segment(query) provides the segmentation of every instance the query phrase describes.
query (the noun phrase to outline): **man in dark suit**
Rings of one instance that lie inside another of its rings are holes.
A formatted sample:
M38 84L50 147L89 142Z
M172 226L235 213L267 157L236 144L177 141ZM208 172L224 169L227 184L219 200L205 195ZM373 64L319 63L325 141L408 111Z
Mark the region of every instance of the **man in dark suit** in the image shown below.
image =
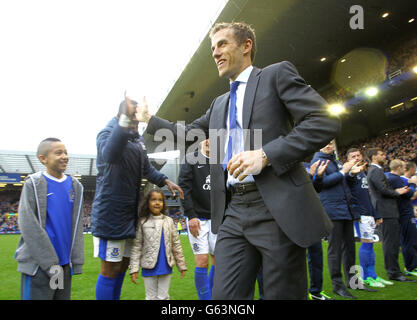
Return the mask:
M387 272L389 279L399 281L413 281L406 278L402 273L399 266L398 261L400 242L400 236L399 213L396 200L403 194L409 192L407 187L398 188L394 190L390 185L382 167L386 160L386 156L381 148L372 148L368 150L367 155L371 163L368 173L367 180L372 203L379 215L383 218L384 222L381 226L382 236L382 243L384 258L385 268Z
M148 122L147 133L154 134L161 128L169 129L174 135L179 127L186 130L201 129L210 141L211 204L212 230L218 234L215 251L216 265L213 293L213 299L252 299L256 275L262 262L265 299L307 299L306 248L317 242L331 231L332 224L322 207L309 177L300 162L333 139L340 128L340 121L329 116L326 110L326 101L301 78L292 63L282 62L261 69L251 66L256 50L255 35L251 27L243 23L221 23L215 25L210 32L212 54L220 76L229 78L232 90L216 98L206 113L185 127L148 115L147 106L140 106L138 112L142 114L142 120Z

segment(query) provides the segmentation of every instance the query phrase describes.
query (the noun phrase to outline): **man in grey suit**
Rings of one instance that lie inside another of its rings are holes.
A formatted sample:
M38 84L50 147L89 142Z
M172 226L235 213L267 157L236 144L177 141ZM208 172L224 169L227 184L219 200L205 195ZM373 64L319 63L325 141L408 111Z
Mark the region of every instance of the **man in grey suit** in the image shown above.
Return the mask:
M398 188L394 190L390 185L388 180L382 168L386 160L386 156L381 148L370 148L366 154L371 162L367 177L369 190L371 198L372 204L380 216L383 218L384 222L381 226L382 236L382 243L384 258L384 262L386 271L390 280L406 282L415 282L406 278L402 273L399 266L398 261L400 242L400 236L399 213L396 199L409 191L407 187Z
M218 234L215 251L216 265L213 293L213 299L252 299L257 272L263 264L264 299L307 299L306 248L330 233L332 225L319 200L311 181L301 163L306 158L334 138L340 127L340 121L329 116L326 110L326 101L301 78L292 63L282 62L261 69L251 66L256 50L255 33L247 23L217 23L210 32L212 55L217 66L220 77L228 78L231 83L231 91L215 98L207 112L184 128L179 125L149 114L146 105L139 106L138 113L142 113L142 120L148 123L147 132L154 135L159 128L169 129L174 135L179 127L187 131L200 128L210 139L211 207L212 231ZM261 143L254 143L257 129L262 132ZM213 132L226 132L226 140L219 134L214 136Z

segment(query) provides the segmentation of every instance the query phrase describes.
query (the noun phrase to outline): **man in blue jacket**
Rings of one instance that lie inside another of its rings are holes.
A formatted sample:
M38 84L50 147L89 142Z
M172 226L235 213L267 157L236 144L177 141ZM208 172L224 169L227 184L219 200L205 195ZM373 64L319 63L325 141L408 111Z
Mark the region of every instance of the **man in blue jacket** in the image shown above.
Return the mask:
M91 220L92 232L95 244L94 255L101 259L101 267L96 286L96 300L119 300L125 272L129 264L131 244L136 235L140 186L142 177L162 188L165 184L175 196L175 189L179 192L181 198L183 198L183 193L180 187L170 181L167 177L156 170L150 163L146 153L146 148L138 133L138 122L135 118L137 103L126 98L120 105L118 115L111 120L104 129L100 131L97 137L97 167L98 171L95 197L93 202Z
M350 170L356 161L346 162L343 166L339 161L335 159L334 152L335 148L334 141L332 141L315 154L311 162L312 164L318 160L326 161L330 161L323 176L322 183L322 189L319 195L320 200L323 206L333 223L334 227L328 238L329 245L327 254L329 270L334 293L345 298L356 299L347 289L343 282L341 270L342 260L344 269L346 284L350 287L350 279L354 275L350 273L351 267L355 265L355 246L353 230L353 220L359 219L361 216L355 216L350 207L351 203L351 194L348 186L345 180L345 176Z

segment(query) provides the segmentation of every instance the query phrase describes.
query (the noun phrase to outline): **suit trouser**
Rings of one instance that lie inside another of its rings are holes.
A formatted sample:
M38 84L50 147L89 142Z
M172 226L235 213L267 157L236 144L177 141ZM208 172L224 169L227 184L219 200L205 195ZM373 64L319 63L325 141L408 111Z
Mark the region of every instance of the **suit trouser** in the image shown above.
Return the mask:
M225 218L219 229L215 248L216 266L212 299L216 300L232 299L253 300L256 276L261 265L263 272L264 299L307 299L306 250L293 243L280 228L266 207L258 191L253 191L242 195L233 195L225 213Z
M400 245L400 227L398 218L384 218L382 225L381 223L382 239L382 246L384 258L384 263L386 271L389 277L394 277L398 276L402 274L398 262L399 251Z
M404 264L407 270L411 271L417 268L417 232L416 225L411 221L412 217L411 215L407 215L403 216L400 216L399 222L400 224L400 240L402 252L404 260Z
M319 293L322 291L323 275L323 257L322 244L321 240L308 248L308 264L310 279L310 284L309 293Z
M334 227L328 238L328 249L327 253L328 265L333 288L334 291L344 287L342 276L342 262L347 286L349 286L350 279L354 276L355 272L351 273L350 272L351 267L355 265L355 247L353 223L353 220L332 220Z
M22 273L21 278L21 300L70 300L71 294L71 268L67 265L62 267L63 277L58 277L58 273L56 273L57 277L52 277L40 268L38 270L34 276L30 276Z

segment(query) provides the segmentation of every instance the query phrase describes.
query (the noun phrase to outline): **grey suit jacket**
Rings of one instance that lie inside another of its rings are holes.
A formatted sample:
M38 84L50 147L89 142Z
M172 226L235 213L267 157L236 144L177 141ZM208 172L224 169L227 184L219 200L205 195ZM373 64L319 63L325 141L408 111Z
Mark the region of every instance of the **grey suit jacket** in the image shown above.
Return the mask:
M300 77L296 69L291 63L284 61L262 69L254 68L249 78L246 88L243 107L243 129L250 129L250 143L245 143L245 149L254 150L254 129L262 130L261 145L271 164L263 169L260 174L253 177L265 203L277 223L290 240L302 247L308 247L331 232L332 225L320 202L309 177L301 163L305 158L324 146L335 137L340 128L340 120L329 117L325 109L326 101ZM210 155L219 155L216 164L210 164L211 182L211 206L212 229L215 234L223 221L226 204L226 176L221 164L224 153L225 139L218 136L214 138L210 136ZM203 129L208 137L209 129L225 130L229 98L229 92L216 98L206 113L182 129L186 131L196 128ZM180 125L152 116L147 129L148 133L153 134L160 128L170 129L175 135Z
M372 203L376 210L382 218L399 218L399 213L396 199L400 197L400 194L393 189L390 185L388 180L383 171L383 170L373 165L371 165L369 169L367 177L369 189L370 194Z

